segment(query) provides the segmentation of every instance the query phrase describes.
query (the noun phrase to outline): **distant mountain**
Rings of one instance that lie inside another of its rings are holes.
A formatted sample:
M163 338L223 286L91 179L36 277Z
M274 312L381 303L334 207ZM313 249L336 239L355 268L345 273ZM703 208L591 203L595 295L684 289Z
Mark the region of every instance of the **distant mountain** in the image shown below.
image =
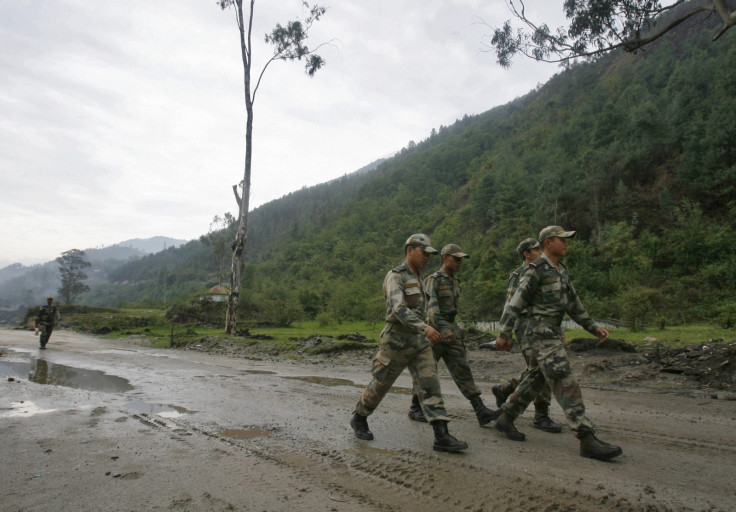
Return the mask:
M60 285L57 262L53 260L45 263L28 266L17 263L0 268L0 306L12 307L40 303L45 296L56 294ZM161 251L167 248L179 247L188 241L161 236L157 236L146 239L131 239L108 247L84 249L86 258L92 265L86 272L88 276L87 284L91 287L106 283L108 274L124 264Z
M116 246L133 248L148 254L156 253L171 247L179 247L187 243L189 241L187 240L176 239L163 236L156 236L151 238L141 239L139 238L127 240L114 245Z

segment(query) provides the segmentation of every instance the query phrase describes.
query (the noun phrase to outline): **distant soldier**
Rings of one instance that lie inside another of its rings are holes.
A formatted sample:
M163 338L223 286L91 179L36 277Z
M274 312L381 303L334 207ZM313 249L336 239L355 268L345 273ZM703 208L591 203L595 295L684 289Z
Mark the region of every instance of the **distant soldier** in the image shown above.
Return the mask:
M372 380L364 390L351 419L350 424L358 439L369 440L375 438L367 425L367 416L372 414L403 370L408 367L413 380L413 385L425 414L433 428L435 436L433 450L455 452L467 449L467 443L458 440L449 434L447 424L449 420L442 397L434 358L430 343L440 343L443 335L425 322L426 302L420 272L426 265L430 255L439 252L431 246L429 237L424 234L414 234L405 241L405 262L387 273L383 285L383 291L387 310L386 325L381 333L379 350L373 362Z
M517 247L517 251L524 262L521 266L512 272L508 278L506 304L510 301L519 283L521 276L530 268L529 264L537 259L543 254L539 242L533 238L526 238ZM558 433L562 430L561 426L552 421L549 415L551 396L549 385L545 383L539 394L534 400L535 412L533 427L552 433ZM525 333L529 320L528 309L520 312L513 329L516 339L521 345L522 354L529 367L532 348L530 341L525 338ZM499 409L518 385L521 380L513 378L507 383L493 386L492 391L496 398ZM529 370L525 370L521 377L522 381Z
M54 327L59 324L61 318L57 307L53 305L53 297L47 297L47 304L41 307L35 322L36 331L36 335L40 335L40 349L45 349Z
M485 406L480 396L481 392L476 385L468 362L460 328L455 322L457 316L460 287L456 272L460 269L463 259L469 257L457 244L449 244L444 246L441 252L443 263L442 267L425 279L424 284L428 302L428 323L442 334L443 341L432 345L435 361L444 360L451 375L462 394L470 401L480 425L484 425L495 419L494 412ZM409 416L413 420L423 422L427 421L424 415L416 393L413 393Z
M574 377L563 343L562 319L566 313L585 329L605 342L609 336L608 331L594 322L587 313L569 279L566 269L559 260L567 254L568 239L574 235L576 231L565 231L561 226L549 226L540 231L539 240L543 247L543 256L530 263L530 269L522 275L517 289L505 308L500 323L500 330L496 345L498 350L510 350L512 346L511 333L516 321L524 310L528 311L529 321L524 337L530 344L530 362L528 372L515 391L501 408L502 412L494 427L512 440L523 441L526 436L516 429L513 422L539 393L546 382L566 415L568 423L580 441L580 456L603 460L608 460L621 454L622 448L604 442L596 438L594 424L586 415L580 386Z

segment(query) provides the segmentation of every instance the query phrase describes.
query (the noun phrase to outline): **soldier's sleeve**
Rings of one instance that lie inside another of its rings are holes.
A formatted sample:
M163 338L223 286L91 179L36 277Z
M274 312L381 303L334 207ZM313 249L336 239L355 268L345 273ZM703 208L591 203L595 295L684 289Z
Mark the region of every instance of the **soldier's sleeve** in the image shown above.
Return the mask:
M438 294L437 295L438 282L434 275L430 275L424 282L424 285L427 296L427 312L428 324L430 325L440 332L452 331L451 325L444 319L440 313Z
M594 320L590 316L581 301L571 282L568 281L570 297L568 303L567 312L570 317L587 331L595 335L596 331L598 327Z
M393 317L399 320L402 324L418 333L425 334L429 326L421 316L408 307L405 301L404 286L403 277L397 272L390 272L386 279L386 288L387 305Z
M536 290L539 282L536 272L528 271L523 274L520 279L519 284L511 298L505 305L501 319L499 323L499 337L505 340L510 340L515 323L522 311L526 309L531 298Z

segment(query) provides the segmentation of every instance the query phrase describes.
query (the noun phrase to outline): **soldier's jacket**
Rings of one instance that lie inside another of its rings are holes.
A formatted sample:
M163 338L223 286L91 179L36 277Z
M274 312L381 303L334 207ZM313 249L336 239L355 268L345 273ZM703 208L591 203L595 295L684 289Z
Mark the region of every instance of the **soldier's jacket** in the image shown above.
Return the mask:
M455 334L455 319L457 315L458 307L458 301L460 294L460 287L458 278L449 276L442 267L425 279L424 284L428 299L427 313L428 323L443 334L449 330Z
M567 314L585 329L594 334L598 327L588 314L570 281L565 266L559 263L559 272L548 258L544 255L531 263L529 269L521 275L518 287L506 305L501 319L499 337L510 341L510 334L516 321L526 309L530 318L538 323L554 326L559 329L563 316Z
M425 334L429 326L425 321L426 306L425 291L421 281L417 278L409 267L405 263L388 272L383 283L383 291L387 309L386 322L392 325L394 329L417 334Z
M528 264L524 263L524 264L512 272L509 276L507 283L507 289L506 304L508 304L518 287L521 277L530 267ZM513 331L517 336L517 340L520 340L526 327L528 314L527 308L519 313L519 316L514 324Z
M43 324L41 325L53 326L56 321L57 323L60 319L60 315L56 306L43 305L40 309L36 321L36 325Z

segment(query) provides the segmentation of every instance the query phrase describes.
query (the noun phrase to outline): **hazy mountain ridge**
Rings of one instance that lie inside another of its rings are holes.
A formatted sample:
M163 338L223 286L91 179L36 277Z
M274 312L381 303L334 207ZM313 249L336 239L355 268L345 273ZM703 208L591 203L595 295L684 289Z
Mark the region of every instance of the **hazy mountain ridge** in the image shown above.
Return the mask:
M55 295L60 284L57 261L53 260L44 263L26 266L20 263L15 263L0 269L0 305L12 307L40 303L46 295ZM86 272L88 276L87 284L91 287L106 283L108 272L129 261L139 259L149 254L161 251L165 246L172 247L180 246L187 241L161 236L157 236L147 239L132 239L106 247L84 249L86 258L92 265Z

